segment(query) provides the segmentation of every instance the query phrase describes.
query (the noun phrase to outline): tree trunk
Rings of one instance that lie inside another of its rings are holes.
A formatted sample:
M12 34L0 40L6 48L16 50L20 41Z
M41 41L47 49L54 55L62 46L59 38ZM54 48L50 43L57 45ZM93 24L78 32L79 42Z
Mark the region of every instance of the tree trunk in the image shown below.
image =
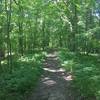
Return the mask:
M12 50L11 49L11 45L10 32L10 28L11 20L11 16L12 4L12 0L9 0L9 2L8 4L8 0L5 0L5 7L7 19L7 27L6 25L7 29L6 27L7 31L6 29L7 33L7 43L8 57L8 66L11 67L12 67L12 59L11 54ZM9 69L12 70L12 68Z

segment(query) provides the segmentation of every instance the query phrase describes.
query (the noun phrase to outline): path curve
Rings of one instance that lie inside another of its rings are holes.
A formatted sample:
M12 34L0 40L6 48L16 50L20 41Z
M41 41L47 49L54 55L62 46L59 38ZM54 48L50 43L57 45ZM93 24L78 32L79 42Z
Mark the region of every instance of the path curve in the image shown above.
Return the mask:
M71 85L70 83L72 79L70 74L66 73L66 71L65 70L61 68L61 65L57 56L56 52L48 54L44 62L43 61L44 67L44 71L43 75L42 75L40 80L38 84L36 89L27 100L75 100L73 95L72 94L71 89Z

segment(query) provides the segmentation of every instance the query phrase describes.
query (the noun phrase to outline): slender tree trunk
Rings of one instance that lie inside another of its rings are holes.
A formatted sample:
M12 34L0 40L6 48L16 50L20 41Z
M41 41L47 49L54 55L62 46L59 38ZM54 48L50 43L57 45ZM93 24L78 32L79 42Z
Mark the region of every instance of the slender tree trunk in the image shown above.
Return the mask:
M73 6L73 10L74 16L72 18L72 23L71 21L73 30L72 32L71 41L71 46L72 44L71 49L72 51L76 51L76 47L75 40L76 42L75 37L78 32L78 24L77 26L78 19L77 12L77 8L76 4L72 4Z
M45 30L45 20L44 18L42 25L42 45L43 51L45 49L46 43Z
M8 57L8 66L11 67L12 65L12 58L11 54L12 50L11 49L11 45L10 32L10 28L11 20L11 16L12 4L12 0L5 0L5 7L7 19L7 27L6 25L7 29L7 43ZM12 70L12 68L9 69ZM9 3L9 4L8 5L8 3Z
M23 19L22 21L23 15L23 9L21 5L21 1L19 0L18 5L19 3L18 7L19 5L19 14L18 21L19 33L19 53L21 53L22 57L24 53L23 46Z

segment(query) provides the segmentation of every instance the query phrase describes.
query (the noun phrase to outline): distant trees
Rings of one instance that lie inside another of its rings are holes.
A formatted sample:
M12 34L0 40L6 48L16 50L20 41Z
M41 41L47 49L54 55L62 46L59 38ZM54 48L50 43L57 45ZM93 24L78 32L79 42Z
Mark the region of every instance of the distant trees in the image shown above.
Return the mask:
M100 9L99 11L100 6L100 2L97 0L81 0L83 1L77 0L66 0L68 1L63 0L53 1L37 0L31 1L33 0L26 1L28 0L1 0L0 3L0 49L4 49L5 52L8 56L8 65L11 66L12 59L11 57L12 53L16 55L22 55L22 56L27 52L33 52L35 48L36 49L43 49L55 47L65 47L72 51L86 52L90 52L92 50L87 50L87 48L91 47L91 49L93 49L91 45L94 45L96 41L98 41L96 49L100 46L99 39L95 39L90 36L87 35L91 29L96 31L96 28L98 32L98 27L100 27ZM98 51L100 50L94 50L96 51L94 52ZM90 43L93 42L93 44Z

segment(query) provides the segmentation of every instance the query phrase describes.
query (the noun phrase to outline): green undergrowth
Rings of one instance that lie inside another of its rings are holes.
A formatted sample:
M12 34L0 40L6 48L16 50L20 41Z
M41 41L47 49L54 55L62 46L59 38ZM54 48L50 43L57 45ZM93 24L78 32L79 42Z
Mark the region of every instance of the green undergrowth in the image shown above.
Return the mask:
M73 76L73 80L72 82L73 86L75 89L76 90L81 94L81 97L85 97L85 100L94 100L96 99L92 99L95 98L97 99L95 100L100 100L100 59L99 55L92 54L90 55L77 54L70 52L64 51L64 50L60 52L59 53L59 57L61 61L63 67L68 71L68 70L72 72Z
M43 59L45 56L45 54L43 53L37 53L39 54L34 54L26 55L22 57L21 57L18 59L15 60L17 61L13 61L13 69L12 73L6 72L2 72L0 76L0 100L24 100L25 95L28 95L29 92L34 89L38 81L43 70L42 69L42 63L41 63Z

